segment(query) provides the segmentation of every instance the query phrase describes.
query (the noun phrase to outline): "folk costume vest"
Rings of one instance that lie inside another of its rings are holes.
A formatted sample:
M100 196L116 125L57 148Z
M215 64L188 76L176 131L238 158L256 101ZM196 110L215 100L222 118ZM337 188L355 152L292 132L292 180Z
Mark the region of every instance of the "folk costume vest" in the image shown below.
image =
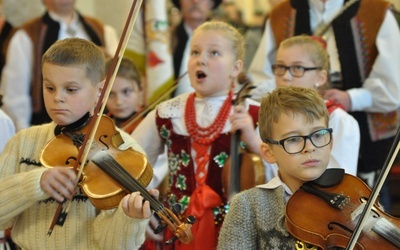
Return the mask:
M362 0L355 3L345 11L336 19L332 23L334 33L340 60L343 85L342 90L361 87L364 81L368 77L378 53L375 42L379 29L390 6L389 2L370 0ZM308 1L298 0L291 0L278 5L276 9L270 14L270 23L278 46L285 39L297 35L305 34L312 35L310 24L309 7ZM360 129L365 131L369 134L372 141L389 138L395 135L397 127L397 120L398 115L397 110L389 113L351 112L360 125ZM363 126L363 124L368 124L368 126ZM375 12L372 16L371 12Z
M52 19L47 11L44 16L36 18L21 26L21 28L27 33L31 40L33 45L33 57L31 86L32 108L32 114L31 123L32 125L45 123L51 121L44 107L42 88L41 57L45 52L53 43L57 41L60 28L60 24ZM78 12L78 17L89 37L92 42L99 46L105 46L104 33L103 24L94 18L81 16Z
M167 195L166 206L170 206L176 203L182 204L182 211L187 210L192 195L196 190L196 175L194 167L194 159L191 154L193 146L191 137L178 134L174 131L171 118L183 115L179 101L187 102L187 100L181 100L177 97L164 103L162 108L157 110L156 123L160 135L168 149L169 181L169 190ZM228 208L226 199L224 196L222 186L222 168L230 153L230 149L231 133L221 133L217 139L211 144L210 155L208 163L208 169L205 182L208 188L212 190L213 195L217 194L219 203L215 204L211 202L212 198L210 197L203 199L203 204L205 208L212 209L213 214L213 218L212 222L207 224L208 231L214 229L209 226L215 225L215 232L213 236L215 240L222 225L223 220ZM250 105L248 112L252 116L255 128L258 120L258 106ZM208 239L200 229L199 232L199 241L212 242L212 240ZM185 249L185 245L177 242L174 249ZM199 248L199 242L195 245Z

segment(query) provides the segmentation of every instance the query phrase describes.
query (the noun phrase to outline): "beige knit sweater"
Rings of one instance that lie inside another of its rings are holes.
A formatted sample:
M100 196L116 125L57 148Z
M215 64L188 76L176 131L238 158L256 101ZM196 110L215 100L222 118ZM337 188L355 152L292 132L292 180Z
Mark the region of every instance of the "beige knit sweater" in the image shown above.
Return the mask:
M58 204L41 190L39 182L42 174L46 169L39 161L42 150L49 140L54 137L55 123L45 125L32 127L21 131L9 141L0 157L0 230L12 227L12 235L14 242L23 249L122 249L138 249L145 239L145 229L149 220L143 219L134 219L124 215L120 205L117 209L102 211L96 210L84 194L80 193L75 196L63 227L55 226L51 236L46 235L51 223ZM139 151L143 152L136 142L128 135L122 132L121 133L125 142L119 149L125 149L130 146Z

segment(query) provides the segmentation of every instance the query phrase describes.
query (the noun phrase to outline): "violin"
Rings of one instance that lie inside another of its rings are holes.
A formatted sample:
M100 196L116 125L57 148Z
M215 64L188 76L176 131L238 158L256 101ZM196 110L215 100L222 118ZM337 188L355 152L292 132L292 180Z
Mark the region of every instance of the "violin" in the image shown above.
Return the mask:
M236 131L231 137L230 154L222 169L222 183L225 196L230 200L234 195L243 190L249 189L257 185L265 183L265 177L264 166L259 155L253 153L247 152L240 147L240 131ZM244 102L245 99L250 97L249 92L255 88L245 74L240 76L237 82L244 84L244 85L236 95L233 105L236 106Z
M314 181L305 183L289 200L286 207L286 225L289 233L301 241L325 249L336 247L345 248L349 242L357 223L360 219L361 213L371 194L371 189L357 177L344 173L344 169L328 169L320 178ZM400 249L400 220L387 214L382 210L377 202L374 202L370 216L366 217L367 222L358 240L354 245L354 249Z
M116 208L123 197L128 194L138 190L128 186L125 182L131 182L143 186L147 186L151 181L153 174L152 168L148 161L146 156L131 148L124 150L118 150L119 146L124 142L120 134L117 130L111 118L103 115L101 119L99 127L96 132L95 140L92 144L87 163L84 168L80 182L78 184L94 206L101 210ZM60 166L68 167L72 169L77 159L78 150L82 143L84 137L87 133L87 125L76 131L64 131L50 140L43 150L41 156L41 162L45 167ZM107 174L111 171L115 172L117 181Z
M131 148L124 150L119 150L118 147L124 142L119 132L117 131L112 119L107 116L103 115L95 136L95 140L92 144L87 162L83 170L81 179L78 184L94 206L101 210L116 208L124 196L135 191L139 191L144 198L149 201L151 207L159 217L163 223L162 227L168 224L169 228L175 233L176 238L187 244L193 239L190 229L195 219L192 217L188 217L188 224L181 223L175 214L163 206L161 202L150 194L145 187L149 184L153 175L152 168L148 162L147 157L139 152ZM75 131L64 131L52 139L45 147L41 156L41 162L45 167L62 166L73 168L78 154L78 149L87 131L87 126Z

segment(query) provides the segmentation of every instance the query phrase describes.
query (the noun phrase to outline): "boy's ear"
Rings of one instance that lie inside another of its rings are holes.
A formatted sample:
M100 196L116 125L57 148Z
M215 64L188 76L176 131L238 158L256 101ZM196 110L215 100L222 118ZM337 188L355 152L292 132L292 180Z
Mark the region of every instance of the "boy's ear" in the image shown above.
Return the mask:
M260 147L261 156L263 159L264 160L270 164L272 164L276 163L276 160L272 150L271 151L270 145L266 143L262 143Z

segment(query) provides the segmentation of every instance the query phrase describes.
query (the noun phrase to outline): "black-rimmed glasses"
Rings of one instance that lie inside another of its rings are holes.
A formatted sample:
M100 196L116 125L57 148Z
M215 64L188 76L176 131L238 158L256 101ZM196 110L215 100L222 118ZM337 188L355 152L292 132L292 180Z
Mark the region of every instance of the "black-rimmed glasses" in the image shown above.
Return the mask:
M320 70L323 68L319 67L306 67L298 65L287 66L279 64L276 64L272 65L272 70L275 76L282 76L286 73L287 69L293 77L302 77L305 73L306 71L315 70Z
M306 143L306 141L308 138L315 147L320 148L327 146L331 142L333 129L331 128L327 128L325 129L321 129L314 132L308 135L304 136L291 136L281 140L277 141L270 139L262 139L265 143L281 145L285 151L289 154L296 154L304 150Z

